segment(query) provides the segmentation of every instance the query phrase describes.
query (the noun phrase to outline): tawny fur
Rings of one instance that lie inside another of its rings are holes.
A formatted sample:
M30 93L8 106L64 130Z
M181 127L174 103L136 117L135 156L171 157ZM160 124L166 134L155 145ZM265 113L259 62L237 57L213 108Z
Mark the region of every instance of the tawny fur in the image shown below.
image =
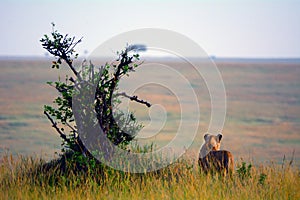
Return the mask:
M220 150L220 147L222 136L221 134L215 135L206 134L204 137L205 142L202 146L200 152L198 163L201 167L202 169L205 173L212 172L219 172L225 175L228 174L232 175L234 171L234 159L232 154L228 151L224 150Z
M232 175L234 171L234 160L232 154L228 151L224 150L220 150L218 151L211 151L204 157L203 158L199 158L199 164L204 172L207 173L212 172L210 173L218 172L222 173L224 175L228 175L226 174Z

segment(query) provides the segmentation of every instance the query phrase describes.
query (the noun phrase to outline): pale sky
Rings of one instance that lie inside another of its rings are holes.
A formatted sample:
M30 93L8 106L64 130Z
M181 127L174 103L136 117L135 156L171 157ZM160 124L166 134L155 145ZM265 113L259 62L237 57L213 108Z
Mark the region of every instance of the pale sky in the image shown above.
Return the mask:
M80 54L85 50L92 51L103 42L120 33L141 28L162 28L178 32L197 42L209 55L214 55L218 57L284 57L300 57L300 0L266 0L262 1L256 0L197 0L160 0L134 0L122 1L113 0L109 1L99 0L69 0L65 1L53 0L40 1L36 0L1 0L0 5L1 10L0 17L0 24L1 28L0 37L0 56L43 56L45 52L41 47L39 40L45 33L49 34L51 30L51 22L55 22L58 31L79 37L84 36L83 41L78 48Z

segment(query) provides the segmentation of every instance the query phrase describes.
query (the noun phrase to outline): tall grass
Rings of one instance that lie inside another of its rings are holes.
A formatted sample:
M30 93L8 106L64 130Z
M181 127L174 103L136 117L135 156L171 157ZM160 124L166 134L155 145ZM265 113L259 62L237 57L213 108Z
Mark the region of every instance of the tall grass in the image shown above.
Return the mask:
M11 156L5 156L2 160L0 167L0 199L231 199L300 199L300 174L299 169L288 164L280 165L270 164L257 166L253 166L249 163L239 162L236 165L236 171L232 178L215 175L206 175L201 172L196 164L191 160L187 159L183 159L165 168L155 172L140 174L132 174L114 170L107 167L95 167L85 170L79 170L70 163L67 168L63 169L58 162L47 163L41 159L30 157L22 157L14 158Z

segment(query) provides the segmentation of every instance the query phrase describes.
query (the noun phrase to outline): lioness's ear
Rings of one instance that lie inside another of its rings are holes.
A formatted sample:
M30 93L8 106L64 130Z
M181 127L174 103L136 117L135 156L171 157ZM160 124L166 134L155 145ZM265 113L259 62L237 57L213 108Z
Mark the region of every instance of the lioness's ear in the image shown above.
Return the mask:
M222 134L218 134L217 136L219 140L219 142L220 142L222 138Z
M204 137L205 141L206 141L209 135L210 134L205 134Z

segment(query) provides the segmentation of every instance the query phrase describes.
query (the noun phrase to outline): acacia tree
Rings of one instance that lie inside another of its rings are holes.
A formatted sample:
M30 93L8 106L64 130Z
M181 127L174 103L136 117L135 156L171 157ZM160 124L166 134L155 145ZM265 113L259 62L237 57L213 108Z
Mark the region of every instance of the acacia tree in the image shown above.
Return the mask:
M77 153L82 154L88 157L92 157L92 153L87 150L82 141L83 134L79 134L82 128L78 125L74 119L74 112L76 112L73 107L74 101L74 96L79 94L87 99L92 103L88 105L96 114L96 118L97 124L114 145L121 146L123 149L135 137L137 132L143 126L136 121L133 113L126 114L119 110L115 110L113 115L113 108L117 107L116 105L121 103L121 97L129 98L132 101L143 104L150 108L151 104L146 101L140 99L136 96L131 96L123 92L117 93L118 83L123 76L127 75L140 65L138 50L139 46L133 45L129 46L117 54L116 60L108 65L108 63L96 70L91 61L84 61L81 66L80 70L76 69L73 62L79 57L74 48L82 41L82 38L77 41L75 37L71 37L67 34L63 35L56 30L52 22L52 31L50 36L46 35L40 40L42 47L48 51L55 59L52 63L52 68L59 69L64 61L73 74L73 77L66 77L65 81L46 82L55 88L59 93L58 97L54 100L54 106L44 105L44 113L51 123L62 139L62 150L68 149ZM76 104L79 105L79 109L88 109L84 103L77 99ZM79 112L82 118L87 119L84 112ZM116 120L123 123L116 123Z

